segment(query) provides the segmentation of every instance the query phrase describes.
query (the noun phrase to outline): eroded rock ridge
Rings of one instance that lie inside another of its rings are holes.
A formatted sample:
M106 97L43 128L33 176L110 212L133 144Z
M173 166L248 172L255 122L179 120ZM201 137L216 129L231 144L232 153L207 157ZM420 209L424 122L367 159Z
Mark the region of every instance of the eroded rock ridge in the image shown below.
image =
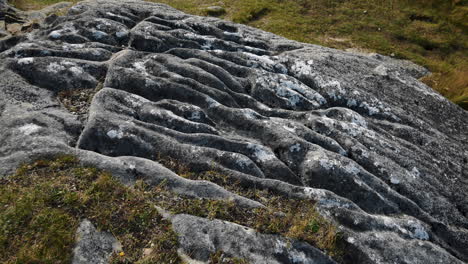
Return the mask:
M72 7L66 16L47 18L41 28L16 39L0 40L0 175L8 175L21 163L40 157L64 153L76 155L83 163L107 170L128 184L140 177L155 185L165 179L171 189L180 194L213 199L233 199L241 206L261 206L256 202L228 191L213 183L183 179L157 162L160 157L176 159L195 171L214 170L231 175L246 184L272 190L292 199L306 197L316 199L318 211L340 227L354 263L462 263L468 261L468 114L417 80L427 71L413 64L377 55L360 55L288 40L263 31L213 18L187 15L165 5L138 1L95 0L82 2ZM180 215L175 217L174 224L181 238L182 251L202 247L209 253L219 250L245 258L255 263L331 263L330 259L309 245L297 242L291 250L286 250L281 239L265 235L257 236L235 224ZM76 105L69 101L83 96L92 100ZM247 241L243 247L228 246L243 239ZM206 254L197 254L198 260L206 261ZM82 94L64 101L70 94Z

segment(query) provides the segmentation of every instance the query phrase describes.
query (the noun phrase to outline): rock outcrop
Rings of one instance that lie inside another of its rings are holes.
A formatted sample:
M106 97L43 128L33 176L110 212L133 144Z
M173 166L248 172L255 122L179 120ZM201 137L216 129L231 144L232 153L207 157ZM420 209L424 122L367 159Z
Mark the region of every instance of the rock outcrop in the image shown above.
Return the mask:
M85 219L81 222L79 227L77 231L77 244L74 250L74 254L72 262L74 264L86 264L90 263L101 264L105 264L112 252L117 252L122 250L121 246L111 234L97 231L90 221Z
M305 197L314 199L321 214L335 223L343 233L347 251L345 261L353 263L462 263L468 261L468 113L451 103L418 80L427 70L413 64L378 55L360 55L288 40L260 30L213 18L187 15L165 5L133 0L95 0L82 2L70 8L67 15L47 17L40 28L24 35L0 40L0 175L9 175L23 162L63 153L76 155L82 163L106 170L127 184L141 178L154 185L164 181L175 193L211 199L231 199L241 206L258 207L259 203L228 191L213 183L184 179L157 162L160 156L178 160L194 171L214 170L228 174L244 184L271 190L292 199ZM206 261L207 254L221 250L257 263L333 263L324 254L307 244L296 241L286 250L286 238L256 234L235 224L183 215L172 217L175 230L180 233L182 249L199 248L198 261ZM233 246L239 240L245 248ZM262 260L258 252L266 254Z

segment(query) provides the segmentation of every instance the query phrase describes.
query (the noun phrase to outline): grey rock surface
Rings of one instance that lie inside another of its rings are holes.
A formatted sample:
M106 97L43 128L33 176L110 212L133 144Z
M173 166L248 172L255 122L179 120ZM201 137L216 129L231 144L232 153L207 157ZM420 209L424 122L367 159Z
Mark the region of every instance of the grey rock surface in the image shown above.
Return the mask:
M306 243L284 238L276 235L260 234L249 228L232 223L218 220L210 220L194 216L181 214L173 217L172 221L174 230L179 234L179 240L183 251L200 261L208 263L211 254L221 251L228 256L240 258L250 263L267 264L294 263L309 264L331 264L336 263L317 249Z
M118 252L122 250L120 243L111 234L103 232L99 232L93 225L90 221L85 219L81 222L76 234L77 238L77 243L74 249L74 254L72 262L74 264L103 264L108 263L110 255L114 252Z
M468 261L468 114L416 79L428 72L419 66L378 55L360 55L288 40L267 32L214 18L187 15L165 5L133 0L95 0L82 2L72 7L66 16L46 19L41 28L24 35L0 40L0 175L8 175L22 162L63 153L74 154L85 164L107 170L128 185L140 178L155 185L165 180L176 193L212 199L234 199L240 206L259 207L259 203L229 192L211 182L185 180L156 162L160 156L179 160L195 171L216 170L236 178L245 185L268 189L291 198L313 198L320 213L338 225L346 241L348 263L461 263ZM57 95L63 92L82 89L99 90L93 97L87 116L82 118L66 108ZM214 235L221 222L181 216L178 223L193 222L194 231L207 226ZM233 232L232 237L210 236L206 238L214 246L227 248L231 239L240 233ZM185 247L197 246L198 241L187 239L183 241ZM306 255L313 264L324 256ZM222 222L234 230L238 227ZM290 259L280 263L295 263Z

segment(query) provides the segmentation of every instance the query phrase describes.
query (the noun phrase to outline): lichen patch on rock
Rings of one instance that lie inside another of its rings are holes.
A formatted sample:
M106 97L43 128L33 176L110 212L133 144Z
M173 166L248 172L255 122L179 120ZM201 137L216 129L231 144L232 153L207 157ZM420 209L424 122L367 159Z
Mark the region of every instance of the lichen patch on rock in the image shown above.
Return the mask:
M104 187L104 198L135 196L137 208L123 203L128 212L121 211L118 206L106 211L97 206L86 217L100 232L111 229L124 250L111 256L112 261L139 261L144 254L153 258L179 259L178 251L196 261L228 259L264 263L412 263L462 263L468 261L468 213L467 186L468 156L467 112L439 96L416 79L427 71L416 65L380 56L364 56L289 40L260 30L210 17L191 16L164 5L135 0L89 0L77 4L61 16L22 37L0 41L0 176L9 177L21 164L65 154L74 156L80 165L108 173L91 184L82 199L98 199ZM59 219L73 219L73 230L62 237L68 249L81 219L72 209ZM155 203L173 213L173 218L163 220L154 207ZM334 254L332 241L340 241L344 254ZM174 225L177 232L157 232L155 226L167 228ZM62 175L67 168L38 168ZM150 244L153 236L169 242ZM14 202L8 198L2 204L14 209ZM26 182L25 189L33 190L35 182ZM134 236L127 235L135 226L139 231ZM15 249L21 245L5 243L0 244ZM54 203L52 213L63 212ZM8 191L9 179L1 187ZM154 223L148 219L162 220Z

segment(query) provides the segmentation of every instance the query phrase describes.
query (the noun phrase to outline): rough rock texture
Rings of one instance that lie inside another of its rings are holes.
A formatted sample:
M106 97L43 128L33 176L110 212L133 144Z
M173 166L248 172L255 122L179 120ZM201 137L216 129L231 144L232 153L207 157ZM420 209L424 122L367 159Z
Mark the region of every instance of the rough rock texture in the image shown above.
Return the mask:
M235 200L240 206L257 207L262 205L208 182L184 180L155 161L162 156L177 159L196 171L215 170L230 174L246 185L269 189L292 198L310 197L318 201L317 207L323 215L336 223L344 234L348 250L347 261L353 263L462 263L468 261L468 114L417 80L428 72L419 66L377 55L365 56L292 41L259 30L213 18L190 16L164 5L135 1L94 0L77 4L63 17L49 16L39 30L0 41L0 175L8 175L22 162L59 153L75 154L85 164L108 170L124 182L129 183L141 178L155 184L164 180L176 192L198 197ZM176 217L183 238L184 230L200 236L198 229L208 228L207 244L226 249L244 231L232 224L193 218L189 216ZM81 118L62 104L58 94L76 90L95 91L86 118ZM293 243L310 263L320 263L325 258L308 245ZM306 263L287 257L280 257L269 263ZM215 232L224 224L230 226L231 235L220 236ZM199 246L199 240L186 239L181 242L187 248ZM254 243L249 247L253 251L260 250L263 244ZM185 230L184 221L190 222L195 229Z
M74 264L87 264L91 263L98 264L102 264L107 263L110 256L113 252L117 252L122 250L120 243L109 233L101 232L97 231L96 229L89 220L83 220L80 225L77 231L77 244L74 250L74 254L72 262Z
M300 242L275 235L269 235L257 234L254 230L233 223L217 220L210 220L194 216L181 214L175 216L172 220L174 231L178 233L181 248L185 252L192 252L192 257L202 261L208 261L212 253L220 251L231 255L240 257L250 263L269 264L290 263L313 264L331 264L336 263L326 256L320 251L306 243Z

